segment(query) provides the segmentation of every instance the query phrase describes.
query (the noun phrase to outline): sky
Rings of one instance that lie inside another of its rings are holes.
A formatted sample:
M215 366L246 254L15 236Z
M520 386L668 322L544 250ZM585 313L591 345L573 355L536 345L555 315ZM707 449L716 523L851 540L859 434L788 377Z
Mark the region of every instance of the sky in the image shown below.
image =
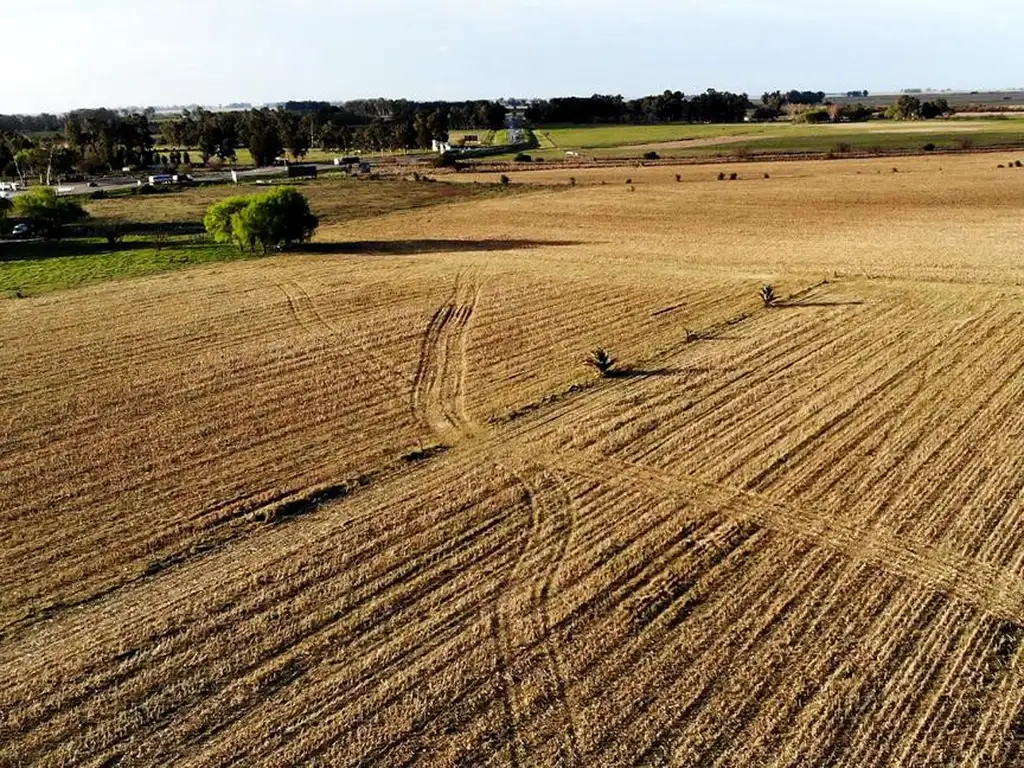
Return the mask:
M714 88L758 95L774 89L892 92L908 87L971 90L1024 87L1024 48L1018 40L1024 21L1022 0L717 0L179 0L0 0L0 29L6 30L0 50L0 113L63 112L73 108L189 104L266 103L292 99L341 100L372 97L451 100L612 93L635 97L671 89L690 94Z

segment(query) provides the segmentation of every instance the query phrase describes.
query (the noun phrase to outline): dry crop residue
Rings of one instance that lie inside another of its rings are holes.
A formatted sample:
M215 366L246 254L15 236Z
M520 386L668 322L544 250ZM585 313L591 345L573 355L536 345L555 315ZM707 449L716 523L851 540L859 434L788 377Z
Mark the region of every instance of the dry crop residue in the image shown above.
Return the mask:
M895 176L884 163L794 163L730 183L689 167L681 184L663 169L630 169L637 193L598 183L610 170L580 171L577 188L408 213L351 225L346 237L401 244L384 256L279 257L2 304L0 578L0 762L12 764L255 765L1018 765L1024 758L1024 344L1024 270L1019 263L1024 177L988 169L989 159L918 159ZM582 356L604 345L623 361L619 378L588 379ZM320 501L272 526L259 513L301 494ZM762 283L773 282L782 301L767 310L756 295ZM467 246L413 253L426 237Z

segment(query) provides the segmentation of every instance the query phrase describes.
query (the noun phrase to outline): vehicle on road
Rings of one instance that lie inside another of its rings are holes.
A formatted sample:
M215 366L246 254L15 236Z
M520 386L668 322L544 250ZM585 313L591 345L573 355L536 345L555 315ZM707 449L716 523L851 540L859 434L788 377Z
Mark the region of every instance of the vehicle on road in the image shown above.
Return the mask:
M26 237L32 235L32 228L30 224L24 223L19 223L13 227L11 234L16 237Z

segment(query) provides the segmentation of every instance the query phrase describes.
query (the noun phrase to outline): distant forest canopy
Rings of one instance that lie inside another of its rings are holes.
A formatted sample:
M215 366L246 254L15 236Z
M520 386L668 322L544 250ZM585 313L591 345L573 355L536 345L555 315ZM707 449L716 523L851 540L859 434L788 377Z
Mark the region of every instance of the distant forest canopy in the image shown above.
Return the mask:
M439 113L450 130L483 129L496 130L504 127L510 104L526 106L525 119L534 123L661 122L671 121L694 122L740 121L752 106L747 95L709 89L706 93L688 97L677 90L630 100L618 95L600 95L533 100L482 100L455 102L441 101L420 102L401 99L359 99L336 104L324 101L288 101L275 105L275 110L315 116L318 123L354 128L369 125L375 122L411 122L421 113ZM178 117L158 117L153 108L142 110L120 110L100 109L78 110L66 114L0 115L0 131L22 134L62 133L72 116L99 113L122 115L143 114L154 126ZM182 110L182 115L210 112L244 117L253 112L266 112L268 108L220 111L198 108L194 110ZM814 92L790 91L788 95L803 93L814 95ZM810 104L819 103L825 94L820 94L821 99L804 102Z
M569 97L534 101L526 110L524 119L533 124L640 123L665 122L703 122L730 123L743 121L752 105L747 94L737 94L709 89L706 93L687 98L681 91L671 91L627 101L620 95L595 95L588 97Z

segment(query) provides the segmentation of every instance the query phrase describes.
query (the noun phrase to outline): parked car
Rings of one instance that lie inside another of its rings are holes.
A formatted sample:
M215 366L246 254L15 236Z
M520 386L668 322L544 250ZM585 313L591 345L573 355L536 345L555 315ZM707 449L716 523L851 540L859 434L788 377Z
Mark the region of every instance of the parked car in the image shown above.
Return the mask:
M18 237L24 237L32 235L32 228L30 224L24 223L19 223L12 228L12 235Z

